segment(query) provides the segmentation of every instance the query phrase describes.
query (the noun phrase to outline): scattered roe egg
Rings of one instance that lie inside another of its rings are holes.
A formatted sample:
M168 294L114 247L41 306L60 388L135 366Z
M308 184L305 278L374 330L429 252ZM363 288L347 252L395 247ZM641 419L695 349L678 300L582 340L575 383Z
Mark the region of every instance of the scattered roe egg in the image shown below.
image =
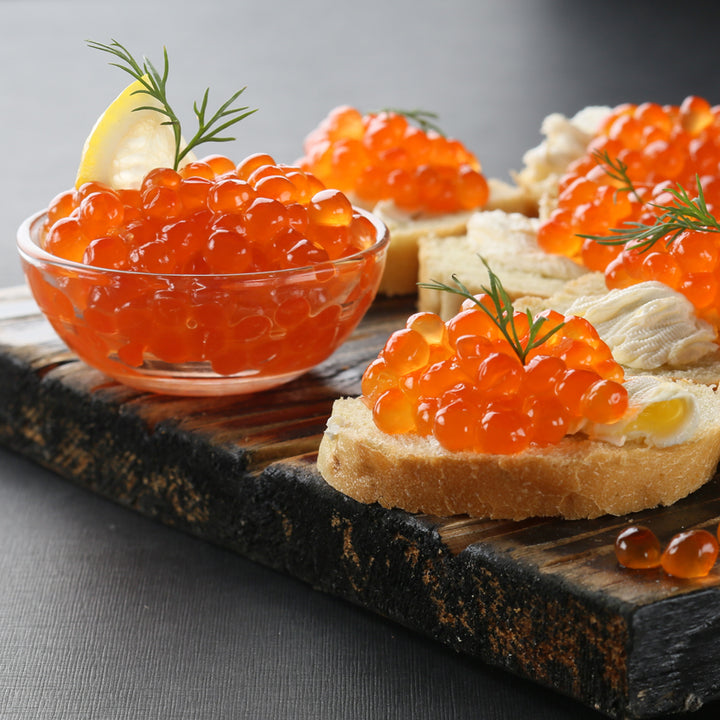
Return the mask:
M674 577L688 579L705 577L709 574L716 562L720 547L715 535L704 529L696 529L678 533L673 536L664 551L655 534L648 527L631 525L619 533L615 542L615 553L619 564L630 569L646 569L660 567L667 574ZM720 526L716 532L720 538Z
M615 551L618 562L623 566L632 569L645 569L654 568L660 565L662 552L661 545L657 537L649 528L642 526L630 526L621 532L617 537L615 543Z
M709 573L716 561L718 554L718 542L715 536L706 530L699 529L679 533L673 537L662 555L661 562L663 569L670 575L681 578L693 578L704 577Z
M220 154L189 163L179 173L169 168L155 168L146 175L139 190L117 190L93 181L57 196L50 204L40 240L45 251L69 261L123 273L108 274L106 287L93 288L90 280L78 279L72 300L78 314L76 336L88 356L105 358L116 356L129 364L140 365L145 351L168 363L208 361L219 374L232 374L251 367L279 373L305 362L313 342L325 352L370 303L367 290L378 283L381 267L373 256L362 252L377 242L377 229L367 216L355 210L343 192L327 189L315 176L298 168L279 164L268 154L254 154L237 164ZM275 290L268 291L249 283L251 298L234 307L226 275L308 268L308 283L316 284L314 297L295 297L279 278ZM150 276L139 277L125 271L183 277L154 282ZM341 267L329 262L354 256L356 260ZM343 283L352 283L352 290L342 295ZM175 287L191 288L180 293Z
M424 130L410 123L404 114L388 111L363 115L357 109L347 106L336 107L307 137L304 146L305 155L297 162L302 169L315 175L328 186L350 193L364 204L373 205L382 200L392 200L398 208L408 211L423 211L431 213L448 213L479 208L485 205L489 195L488 185L476 157L459 141L447 138L432 129Z
M698 178L710 215L720 212L720 182L717 175L720 162L720 107L711 107L706 100L691 95L678 106L649 103L621 105L610 114L589 144L585 155L572 163L560 181L556 207L540 225L537 242L548 252L567 255L582 263L591 270L604 272L608 288L619 288L647 280L658 280L683 293L696 308L698 316L720 328L720 234L711 232L680 233L674 240L670 234L662 237L649 248L634 248L629 244L607 244L581 235L609 237L614 229L629 229L632 223L654 224L663 211L655 206L674 204L674 198L668 191L680 185L694 201L698 195ZM607 161L623 163L634 191L627 188L621 180L610 176Z
M362 379L363 402L371 409L376 426L388 434L433 435L446 450L515 455L531 446L553 445L586 422L614 423L624 416L628 402L622 370L612 359L607 348L587 321L576 317L566 319L554 312L542 315L543 335L554 327L559 329L545 343L529 348L530 324L525 313L513 312L512 321L526 355L524 361L482 307L492 307L488 295L479 295L447 323L431 312L416 313L407 320L406 327L393 332L376 360L369 365ZM577 343L583 342L583 352L577 352Z

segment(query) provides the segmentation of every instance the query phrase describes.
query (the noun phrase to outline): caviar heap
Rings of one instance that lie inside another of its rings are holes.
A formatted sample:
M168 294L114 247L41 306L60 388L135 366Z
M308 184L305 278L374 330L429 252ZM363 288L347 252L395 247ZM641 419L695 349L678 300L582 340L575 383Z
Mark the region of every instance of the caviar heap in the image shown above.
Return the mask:
M305 155L298 163L302 168L314 174L326 184L352 194L358 203L370 207L382 200L392 200L397 207L408 212L449 213L483 207L488 200L488 187L477 159L459 141L446 138L433 129L423 129L410 123L404 114L390 111L362 115L357 109L347 106L342 106L333 110L307 138L304 145Z
M487 293L464 303L461 311L446 323L434 313L422 312L409 317L405 328L393 332L377 359L368 366L362 381L362 394L378 428L388 434L408 433L434 437L447 450L502 454L517 454L532 445L543 446L557 443L567 434L577 431L586 421L603 424L617 422L627 410L627 392L622 384L623 372L592 326L581 317L566 318L551 310L532 320L546 339L539 343L531 344L532 326L527 315L513 310L500 325L491 318L496 305ZM503 324L510 334L509 339L500 328Z
M49 206L44 249L65 259L109 269L187 274L228 274L279 270L307 266L355 254L373 244L375 228L367 218L355 213L348 198L338 190L328 190L317 178L296 168L278 165L270 155L255 153L236 166L227 157L215 156L187 164L178 172L169 168L154 169L145 177L139 190L115 190L92 181L56 197Z
M55 197L49 208L40 243L48 253L82 265L68 268L61 282L33 266L27 276L40 305L68 331L78 354L105 370L108 358L116 357L129 366L140 366L148 356L167 363L209 362L216 373L226 375L259 368L268 373L288 373L323 359L338 340L344 338L367 308L383 268L379 260L365 250L377 241L378 229L366 216L354 210L344 193L328 189L312 175L292 167L279 165L267 154L255 154L236 165L226 157L216 155L184 166L179 172L166 168L151 170L138 190L114 190L93 182ZM272 282L251 277L242 283L233 277L241 273L274 273Z
M652 243L632 242L609 244L582 235L614 239L613 230L628 230L635 223L659 227L668 220L665 209L679 204L671 191L680 188L687 192L689 200L697 205L699 181L712 225L716 208L720 213L720 108L711 106L701 98L690 96L679 106L663 106L653 103L621 105L612 112L589 145L586 155L574 162L560 181L557 207L540 227L538 241L544 250L573 257L592 270L604 272L608 288L623 287L646 280L658 280L684 294L698 310L698 315L717 326L720 322L720 245L717 227L698 227L674 233L677 227L667 223L668 234Z

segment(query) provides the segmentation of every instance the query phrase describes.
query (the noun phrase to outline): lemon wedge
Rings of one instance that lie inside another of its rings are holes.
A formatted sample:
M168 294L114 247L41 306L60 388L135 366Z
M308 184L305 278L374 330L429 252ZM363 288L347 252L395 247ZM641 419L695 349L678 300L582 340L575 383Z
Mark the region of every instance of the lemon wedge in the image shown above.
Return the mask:
M166 117L156 110L135 108L151 105L161 106L156 99L144 93L136 94L144 86L137 80L132 83L112 102L98 119L84 144L76 179L76 187L91 181L103 183L115 189L136 189L140 187L143 178L151 170L158 167L173 167L175 154L175 140L171 126L162 124ZM190 152L182 161L181 166L196 159Z

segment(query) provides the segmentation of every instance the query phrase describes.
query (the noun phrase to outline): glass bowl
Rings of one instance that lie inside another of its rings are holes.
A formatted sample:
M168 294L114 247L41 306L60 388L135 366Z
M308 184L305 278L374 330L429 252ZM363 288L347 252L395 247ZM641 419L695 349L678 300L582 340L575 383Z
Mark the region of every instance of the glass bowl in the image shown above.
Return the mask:
M375 241L369 248L347 257L309 267L254 273L219 275L178 275L103 269L58 258L39 245L47 215L43 211L25 220L18 230L18 247L25 275L36 302L59 336L83 361L120 382L142 390L179 395L205 396L249 393L273 387L296 378L328 358L358 324L375 297L384 267L389 237L386 227L373 215L360 211L371 221L376 231Z

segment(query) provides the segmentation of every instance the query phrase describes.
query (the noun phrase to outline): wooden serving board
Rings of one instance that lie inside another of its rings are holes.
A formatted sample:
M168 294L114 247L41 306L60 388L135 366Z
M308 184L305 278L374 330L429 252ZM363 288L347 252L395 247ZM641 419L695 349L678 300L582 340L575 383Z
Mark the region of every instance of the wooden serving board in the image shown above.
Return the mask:
M720 477L672 508L640 513L631 518L607 517L590 521L537 520L508 522L412 515L357 503L327 486L315 467L315 455L334 398L358 393L362 370L413 308L408 300L378 301L350 340L318 369L281 388L246 397L205 399L151 395L124 387L84 365L60 343L23 288L0 291L0 442L78 484L152 518L232 550L419 631L457 650L555 689L613 717L641 718L695 709L720 695L720 570L695 582L673 579L657 571L630 572L618 567L613 550L614 537L631 520L650 525L664 541L682 528L705 527L714 531L720 519Z

